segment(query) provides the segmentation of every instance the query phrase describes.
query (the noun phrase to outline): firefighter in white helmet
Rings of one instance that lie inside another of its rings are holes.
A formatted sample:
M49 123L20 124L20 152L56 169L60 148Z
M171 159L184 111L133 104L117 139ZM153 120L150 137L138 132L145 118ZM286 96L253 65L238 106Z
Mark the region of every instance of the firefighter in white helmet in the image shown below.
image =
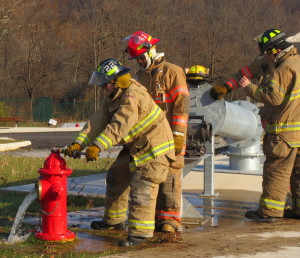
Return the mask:
M290 43L286 41L286 34L278 29L271 29L264 32L261 36L258 41L261 54L265 56L269 62L274 63L274 70L267 80L263 81L259 86L251 83L253 72L251 69L245 69L244 75L238 82L234 80L227 84L214 86L211 92L211 96L216 99L220 99L227 93L240 87L244 87L247 91L249 95L263 103L267 104L271 108L265 130L266 130L263 143L263 150L266 157L263 174L263 191L260 200L258 210L246 212L245 217L251 220L261 222L274 222L276 217L289 217L284 213L286 198L290 186L293 200L292 210L289 211L289 216L300 218L300 154L299 148L300 146L300 113L297 111L300 105L300 58L295 47Z
M177 230L181 230L181 187L182 169L184 166L184 159L187 127L190 103L190 98L185 75L183 69L176 65L170 63L165 60L164 53L158 53L156 50L156 45L161 39L151 37L150 35L142 31L137 31L129 37L127 48L129 59L136 59L140 69L136 75L136 79L141 82L146 87L156 103L165 113L171 127L174 139L176 157L176 161L171 164L170 170L166 182L161 185L158 196L156 218L156 230L164 232L173 232Z
M128 238L119 242L119 246L129 246L138 244L153 236L155 225L155 211L156 201L159 185L166 180L171 160L175 160L174 143L171 129L164 113L155 103L145 88L129 76L129 68L123 67L118 60L110 58L102 61L92 76L89 84L99 86L105 91L106 95L99 109L90 118L82 130L67 149L66 154L71 157L75 156L74 151L80 151L86 147L86 161L98 160L98 153L116 144L122 144L124 147L113 164L108 171L106 180L107 184L105 203L105 214L102 221L93 221L91 225L92 229L125 229L125 222L127 215L128 200L130 193L128 223Z

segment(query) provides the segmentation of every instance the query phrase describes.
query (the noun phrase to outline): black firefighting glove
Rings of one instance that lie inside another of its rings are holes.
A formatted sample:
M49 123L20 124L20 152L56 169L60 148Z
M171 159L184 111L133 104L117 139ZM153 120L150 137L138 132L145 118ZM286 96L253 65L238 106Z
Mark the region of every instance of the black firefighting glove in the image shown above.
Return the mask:
M173 135L174 142L175 148L175 154L178 155L181 153L184 146L184 137L181 135Z
M86 149L86 153L85 156L87 161L99 160L98 159L98 153L100 152L100 148L99 147L95 145L92 145Z
M80 158L80 152L82 149L81 145L77 143L73 143L65 149L64 150L64 156L67 156L75 158L73 159Z
M213 86L213 87L210 92L210 96L214 99L216 100L220 100L224 98L224 97L227 93L231 92L231 90L229 86L225 83L222 85L217 85Z

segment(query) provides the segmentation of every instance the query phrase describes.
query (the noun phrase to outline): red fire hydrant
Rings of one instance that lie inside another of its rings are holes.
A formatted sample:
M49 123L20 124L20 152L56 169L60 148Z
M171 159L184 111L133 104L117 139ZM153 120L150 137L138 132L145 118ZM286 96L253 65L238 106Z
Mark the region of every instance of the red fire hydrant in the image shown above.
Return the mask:
M48 158L44 161L44 167L39 169L38 171L41 176L37 183L39 200L41 205L42 215L42 232L36 232L35 237L40 239L52 241L67 240L73 240L76 236L75 234L67 229L67 178L72 172L72 170L66 167L66 163L63 157L61 157L58 150L54 149Z

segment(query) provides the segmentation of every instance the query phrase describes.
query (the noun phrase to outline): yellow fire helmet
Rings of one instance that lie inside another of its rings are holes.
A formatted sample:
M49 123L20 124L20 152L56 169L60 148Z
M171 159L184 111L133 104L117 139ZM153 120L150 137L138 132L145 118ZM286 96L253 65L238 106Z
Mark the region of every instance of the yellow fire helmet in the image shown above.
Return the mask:
M204 66L199 65L195 65L190 67L186 75L187 81L192 80L207 80L209 77L209 68L205 68Z

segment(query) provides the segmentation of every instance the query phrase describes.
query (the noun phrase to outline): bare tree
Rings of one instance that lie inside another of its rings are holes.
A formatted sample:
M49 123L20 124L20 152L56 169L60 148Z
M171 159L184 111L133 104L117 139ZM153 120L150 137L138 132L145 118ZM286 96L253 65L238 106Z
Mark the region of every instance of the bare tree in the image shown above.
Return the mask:
M58 101L77 101L83 99L89 90L89 99L97 100L99 96L98 88L86 87L92 71L96 68L100 61L109 57L115 57L131 68L134 73L137 68L136 61L129 62L124 54L125 45L121 43L123 38L136 31L143 30L153 36L162 39L157 46L159 52L165 52L167 59L177 64L183 68L197 64L203 65L210 68L212 77L227 77L238 68L250 62L256 53L256 44L253 38L260 33L269 28L278 28L283 30L288 34L299 32L299 1L295 0L145 0L101 0L25 0L2 0L0 6L0 98L22 98L27 97L32 99L43 96L54 98Z

